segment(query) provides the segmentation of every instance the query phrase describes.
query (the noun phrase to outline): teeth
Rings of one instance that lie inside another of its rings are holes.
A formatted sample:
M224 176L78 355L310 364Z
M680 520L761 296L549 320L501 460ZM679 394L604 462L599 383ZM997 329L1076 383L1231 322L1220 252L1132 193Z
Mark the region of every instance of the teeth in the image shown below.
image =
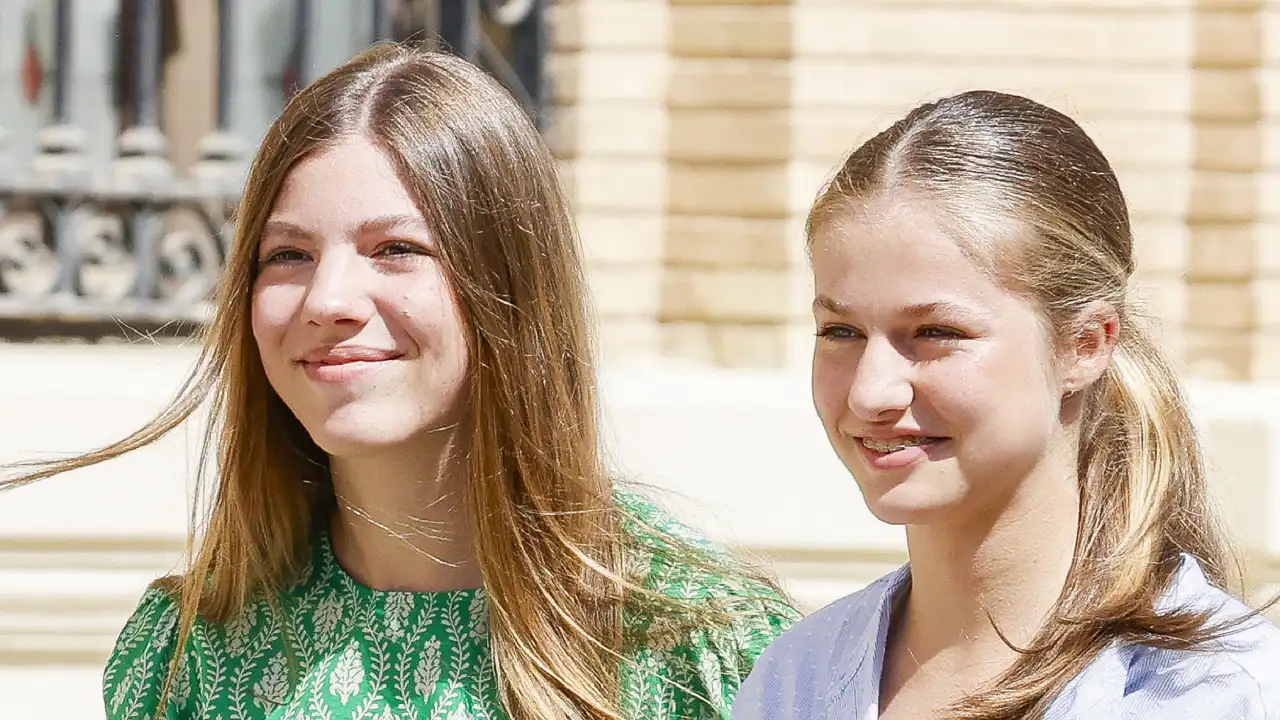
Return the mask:
M874 451L882 453L889 453L898 451L908 447L916 446L929 439L922 437L913 437L909 438L901 438L891 441L881 441L863 437L862 442L864 446Z

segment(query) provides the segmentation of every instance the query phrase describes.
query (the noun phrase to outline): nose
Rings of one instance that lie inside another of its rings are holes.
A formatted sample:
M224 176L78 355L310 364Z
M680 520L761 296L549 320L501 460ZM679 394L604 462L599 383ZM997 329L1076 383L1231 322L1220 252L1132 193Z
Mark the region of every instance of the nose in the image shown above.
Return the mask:
M909 409L914 397L912 377L913 363L887 340L882 338L868 338L855 367L846 402L850 410L858 419L870 423L894 419Z
M372 317L374 305L369 291L367 275L369 270L358 253L340 248L333 248L323 253L316 262L302 307L302 319L310 324L322 326L333 324L364 324Z

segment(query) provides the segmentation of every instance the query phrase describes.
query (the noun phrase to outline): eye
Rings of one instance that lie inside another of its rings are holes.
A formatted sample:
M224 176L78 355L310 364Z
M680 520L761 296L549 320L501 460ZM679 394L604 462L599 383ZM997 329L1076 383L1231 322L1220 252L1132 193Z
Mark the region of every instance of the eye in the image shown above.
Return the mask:
M274 250L262 256L259 261L260 265L301 262L308 259L305 253L295 248L286 248L288 247Z
M859 330L846 325L836 324L828 324L820 327L817 333L817 337L821 339L836 341L859 339L863 336Z
M388 257L406 255L429 255L430 253L427 249L420 245L412 242L396 240L388 242L381 245L372 253L376 257Z
M917 330L917 337L929 340L948 341L954 341L966 338L966 334L954 328L944 326L932 325L923 326Z

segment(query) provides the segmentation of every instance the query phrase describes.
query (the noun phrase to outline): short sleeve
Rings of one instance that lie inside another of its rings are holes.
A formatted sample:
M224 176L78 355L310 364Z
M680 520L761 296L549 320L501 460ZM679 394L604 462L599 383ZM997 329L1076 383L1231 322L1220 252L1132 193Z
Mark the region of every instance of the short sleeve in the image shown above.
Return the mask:
M177 604L165 591L152 587L144 595L117 638L103 674L103 698L108 720L148 720L156 717L161 695L169 672L175 646L179 613ZM184 667L172 685L164 718L180 718L179 710L186 678Z

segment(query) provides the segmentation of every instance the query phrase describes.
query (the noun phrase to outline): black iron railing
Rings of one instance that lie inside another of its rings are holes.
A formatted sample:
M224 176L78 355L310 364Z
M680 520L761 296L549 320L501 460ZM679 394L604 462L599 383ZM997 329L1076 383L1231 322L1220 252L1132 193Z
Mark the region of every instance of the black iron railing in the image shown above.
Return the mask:
M39 334L120 335L120 325L149 330L170 326L178 333L207 319L210 294L227 252L232 214L252 146L290 93L372 41L391 39L437 44L484 67L506 84L543 129L547 122L545 0L217 0L216 86L182 90L213 95L212 131L198 141L196 162L183 172L175 168L161 120L161 98L170 97L162 70L168 25L182 21L176 0L6 0L0 7L0 28L23 26L22 34L0 32L0 72L13 71L9 85L0 77L0 93L20 87L25 105L0 104L0 337ZM127 59L111 75L93 74L93 60L75 54L92 51L81 23L100 22L104 2L117 5L115 36L129 43L113 54ZM113 93L88 86L105 80L121 99L110 105L76 108L78 97L97 102ZM291 38L282 61L273 63L270 53L282 31Z

